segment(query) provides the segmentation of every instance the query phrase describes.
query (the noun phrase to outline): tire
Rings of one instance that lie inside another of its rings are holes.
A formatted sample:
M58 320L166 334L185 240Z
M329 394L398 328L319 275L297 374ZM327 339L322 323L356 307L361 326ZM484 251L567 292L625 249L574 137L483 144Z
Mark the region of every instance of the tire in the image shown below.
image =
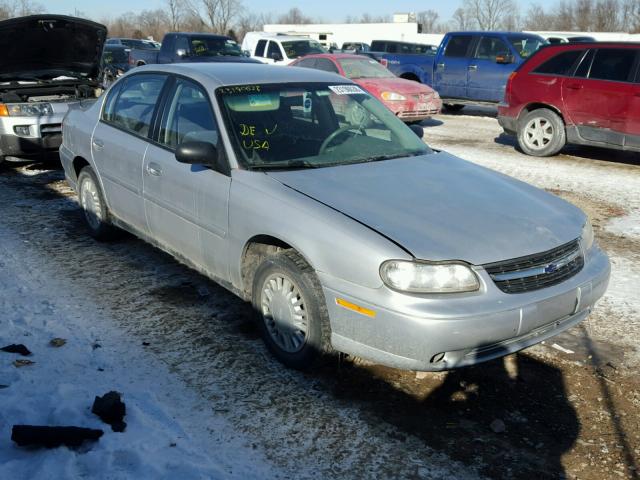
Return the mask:
M562 119L558 114L551 110L546 108L542 108L531 111L518 120L518 130L517 135L518 143L523 152L529 155L541 157L551 156L556 154L566 145L566 132L564 123Z
M87 227L90 235L96 239L103 241L113 239L116 235L117 229L109 223L109 215L101 188L94 171L91 166L86 166L81 171L78 177L78 194L80 205L84 212Z
M256 270L253 283L252 300L263 339L268 349L280 362L289 367L300 370L307 370L317 362L323 354L330 351L330 323L322 289L315 273L301 255L292 250L285 250L267 258Z
M448 112L457 112L461 111L464 107L466 105L458 104L450 104L446 103L444 104L443 105L443 110L447 111Z

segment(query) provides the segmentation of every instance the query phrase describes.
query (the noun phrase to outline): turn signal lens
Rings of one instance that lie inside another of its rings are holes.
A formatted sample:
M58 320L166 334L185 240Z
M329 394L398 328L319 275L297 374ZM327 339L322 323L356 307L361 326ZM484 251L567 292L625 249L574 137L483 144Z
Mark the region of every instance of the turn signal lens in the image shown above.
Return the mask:
M6 104L0 104L0 117L9 116L9 112Z

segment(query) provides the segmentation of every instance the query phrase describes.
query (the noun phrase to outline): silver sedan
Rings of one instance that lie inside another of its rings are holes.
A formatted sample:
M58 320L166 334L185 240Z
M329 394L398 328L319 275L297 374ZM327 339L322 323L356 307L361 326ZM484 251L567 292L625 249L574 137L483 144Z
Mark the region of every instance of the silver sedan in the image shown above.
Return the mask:
M595 243L590 222L581 210L547 192L431 148L422 141L422 128L406 126L376 100L352 82L332 74L306 69L234 64L185 64L139 68L121 78L95 104L72 110L64 120L61 156L68 181L77 190L90 233L98 239L111 238L119 227L136 234L252 302L266 345L279 360L294 368L308 368L323 352L340 351L398 368L436 371L471 365L523 349L583 321L607 287L610 271L609 259Z

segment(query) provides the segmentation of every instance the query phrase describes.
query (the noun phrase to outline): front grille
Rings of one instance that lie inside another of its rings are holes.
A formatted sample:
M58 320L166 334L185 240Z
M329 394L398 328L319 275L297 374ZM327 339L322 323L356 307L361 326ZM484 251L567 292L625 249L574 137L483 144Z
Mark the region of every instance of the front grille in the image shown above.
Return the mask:
M578 239L558 247L541 253L504 261L483 265L486 270L500 290L506 293L522 293L536 290L558 284L578 273L584 267L584 260Z

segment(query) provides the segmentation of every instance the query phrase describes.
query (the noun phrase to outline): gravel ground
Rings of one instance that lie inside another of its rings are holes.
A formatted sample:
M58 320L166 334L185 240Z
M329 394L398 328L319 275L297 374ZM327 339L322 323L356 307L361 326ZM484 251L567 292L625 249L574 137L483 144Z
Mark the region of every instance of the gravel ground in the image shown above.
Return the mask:
M491 111L465 109L462 115L444 115L425 122L425 137L431 145L550 190L589 212L600 244L611 254L614 268L610 290L586 323L543 345L479 367L446 373L426 374L388 369L350 358L334 359L307 375L285 369L271 358L256 335L250 307L220 287L152 247L128 235L113 243L97 243L85 234L81 212L59 169L41 164L4 165L0 177L0 244L22 243L19 254L54 278L68 295L63 301L135 340L150 344L145 348L202 400L202 425L211 417L222 418L244 438L252 438L251 447L278 469L278 475L291 478L541 478L637 478L640 455L640 381L637 374L640 328L640 248L635 224L640 203L640 159L636 156L589 149L574 149L551 159L528 158L514 150L511 140L502 136ZM211 439L220 440L217 430L210 428Z

